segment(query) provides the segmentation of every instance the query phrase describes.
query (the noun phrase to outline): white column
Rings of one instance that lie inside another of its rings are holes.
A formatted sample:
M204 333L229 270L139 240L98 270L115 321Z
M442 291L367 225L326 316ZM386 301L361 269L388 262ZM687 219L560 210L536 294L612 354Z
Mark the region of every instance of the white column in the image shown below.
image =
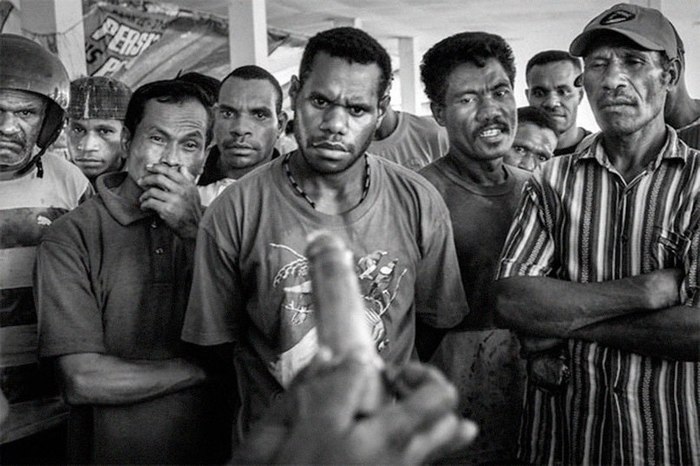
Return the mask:
M412 37L399 37L399 76L401 88L401 110L411 113L417 113L419 102L419 90L420 88L418 80L419 75L418 70L418 59L415 44L415 39Z
M29 37L55 35L55 41L39 40L43 44L48 44L50 51L57 53L66 68L71 79L86 75L85 40L84 35L82 1L78 0L21 0L21 19L23 32Z
M351 27L359 29L362 29L362 22L361 18L353 17L334 17L332 19L333 23L333 27Z
M257 65L267 69L268 57L267 26L266 13L266 0L229 0L228 6L229 32L230 64L232 70L242 65Z
M630 0L630 4L631 3L644 7L652 8L656 9L660 11L663 11L663 0Z

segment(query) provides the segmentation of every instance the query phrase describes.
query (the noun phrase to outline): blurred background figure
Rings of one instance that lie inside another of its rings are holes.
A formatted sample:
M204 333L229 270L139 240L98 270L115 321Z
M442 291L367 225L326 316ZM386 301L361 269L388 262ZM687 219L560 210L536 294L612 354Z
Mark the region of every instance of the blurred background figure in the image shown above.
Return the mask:
M518 122L516 134L510 150L504 157L504 162L508 164L531 172L552 157L557 144L557 136L555 124L548 114L537 108L529 106L518 108L517 113Z
M525 92L530 105L541 109L550 115L556 127L558 138L557 148L554 152L555 156L573 153L581 141L592 132L577 126L578 108L583 99L584 93L580 77L582 72L581 60L562 50L547 50L534 55L528 62L526 66L526 76L527 88Z
M417 116L407 112L396 111L389 104L385 115L369 147L367 152L377 155L413 170L417 171L447 153L449 145L446 131L436 123L432 117Z

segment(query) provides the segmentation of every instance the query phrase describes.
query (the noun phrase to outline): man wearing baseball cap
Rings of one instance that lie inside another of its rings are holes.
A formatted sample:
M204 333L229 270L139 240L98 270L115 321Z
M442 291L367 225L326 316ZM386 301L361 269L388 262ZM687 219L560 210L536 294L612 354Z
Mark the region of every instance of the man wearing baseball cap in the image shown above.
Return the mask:
M561 359L566 368L557 383L537 384L528 379L519 446L519 458L527 463L598 464L697 464L700 454L699 390L700 356L700 214L700 153L687 147L663 118L666 97L678 84L681 70L673 27L658 10L620 3L594 18L571 44L570 53L584 58L583 84L601 132L584 148L571 155L553 158L526 184L524 197L503 249L497 285L499 317L513 330L526 337L540 337L543 349L557 340L565 343Z
M96 178L103 173L118 171L122 168L125 156L120 143L124 117L131 94L129 87L115 79L100 76L79 78L71 82L71 97L68 111L67 144L71 160L77 165L94 186Z

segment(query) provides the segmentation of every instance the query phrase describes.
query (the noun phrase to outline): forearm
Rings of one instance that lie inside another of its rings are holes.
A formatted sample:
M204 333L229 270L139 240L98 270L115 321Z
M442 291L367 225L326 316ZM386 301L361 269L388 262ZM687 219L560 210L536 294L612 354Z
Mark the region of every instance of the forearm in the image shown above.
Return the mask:
M694 307L680 305L656 311L640 314L628 315L592 324L572 332L571 338L594 341L604 345L648 356L684 361L700 361L700 310Z
M141 402L181 390L201 383L206 377L204 370L191 362L179 358L153 361L137 360L130 360L102 354L89 353L64 356L59 359L59 366L62 376L66 399L70 404L117 405Z
M612 318L659 309L676 304L678 294L674 284L665 285L668 291L659 292L658 280L669 278L670 272L646 274L617 280L592 283L579 283L545 277L514 277L502 279L495 282L497 316L501 324L525 335L544 337L569 338L573 331Z

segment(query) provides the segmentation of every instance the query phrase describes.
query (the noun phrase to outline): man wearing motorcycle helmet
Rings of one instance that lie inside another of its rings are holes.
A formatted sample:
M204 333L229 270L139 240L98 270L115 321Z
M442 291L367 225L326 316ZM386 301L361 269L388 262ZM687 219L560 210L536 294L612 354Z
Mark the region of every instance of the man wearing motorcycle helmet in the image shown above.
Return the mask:
M82 199L93 192L88 181L77 167L57 157L41 157L47 148L56 138L62 128L69 95L69 80L66 70L58 58L33 41L17 35L0 34L0 54L3 64L0 68L0 314L0 388L8 399L10 407L8 416L0 433L0 453L3 463L39 463L60 461L64 454L66 409L49 372L37 363L37 322L33 296L32 273L36 246L46 229L62 214L76 207Z

